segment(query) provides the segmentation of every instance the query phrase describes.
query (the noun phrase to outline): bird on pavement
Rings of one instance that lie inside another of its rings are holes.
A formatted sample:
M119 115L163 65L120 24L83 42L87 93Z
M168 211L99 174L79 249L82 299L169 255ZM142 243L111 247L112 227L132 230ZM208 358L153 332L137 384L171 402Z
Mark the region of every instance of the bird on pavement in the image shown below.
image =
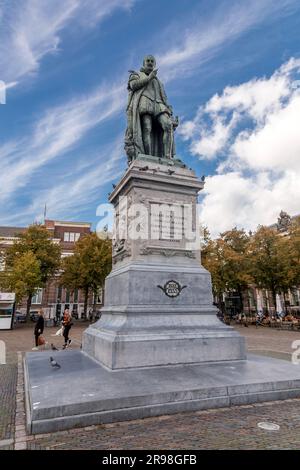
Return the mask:
M50 357L50 363L53 368L61 368L61 366L56 362L57 361L53 359L53 357Z
M58 350L52 342L51 344L51 349L55 351L59 351Z

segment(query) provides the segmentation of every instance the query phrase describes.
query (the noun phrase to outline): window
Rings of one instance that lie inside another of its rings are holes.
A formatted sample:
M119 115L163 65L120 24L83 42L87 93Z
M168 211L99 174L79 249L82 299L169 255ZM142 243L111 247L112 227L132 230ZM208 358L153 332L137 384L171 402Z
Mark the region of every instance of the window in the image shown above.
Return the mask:
M291 291L291 305L295 306L299 306L298 292L296 288L292 288Z
M69 303L70 301L70 292L67 288L66 293L66 303Z
M32 304L41 304L42 302L42 295L43 291L42 289L38 289L37 293L32 297Z
M61 303L62 295L62 288L60 285L57 289L57 303Z
M5 269L5 257L3 253L0 253L0 271L4 271Z
M249 304L250 308L255 308L255 304L253 291L252 290L248 290L248 294Z
M80 233L70 232L64 232L64 241L67 242L71 242L73 243L79 240L80 236Z
M74 292L74 303L78 303L78 289L75 289Z

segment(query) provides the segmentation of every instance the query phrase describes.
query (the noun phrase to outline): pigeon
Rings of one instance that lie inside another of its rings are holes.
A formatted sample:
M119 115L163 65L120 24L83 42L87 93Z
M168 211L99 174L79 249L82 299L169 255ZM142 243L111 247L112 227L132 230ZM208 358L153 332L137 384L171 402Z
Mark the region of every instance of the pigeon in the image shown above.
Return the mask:
M204 183L205 179L205 175L204 174L201 178L201 182L202 180Z
M52 342L51 344L51 349L55 351L57 351L58 350Z
M115 189L116 188L116 184L112 184L113 188Z
M175 173L175 170L168 169L168 174L171 175Z
M148 166L144 166L144 167L139 168L139 171L146 171L150 168Z
M61 368L61 366L52 358L54 357L50 357L50 363L53 368Z

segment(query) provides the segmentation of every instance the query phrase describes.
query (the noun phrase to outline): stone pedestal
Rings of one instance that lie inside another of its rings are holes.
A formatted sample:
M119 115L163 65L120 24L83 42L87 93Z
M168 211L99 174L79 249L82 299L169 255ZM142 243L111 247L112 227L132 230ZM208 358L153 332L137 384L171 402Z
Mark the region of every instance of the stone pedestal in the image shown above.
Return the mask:
M85 331L83 337L83 351L110 369L117 369L199 363L214 361L242 360L246 358L244 339L231 328L220 322L216 316L216 308L212 305L211 275L201 266L199 231L196 208L198 192L203 188L203 182L196 177L194 172L178 161L156 161L143 156L133 162L111 195L110 202L115 206L115 239L113 245L113 268L105 283L105 299L101 319Z
M192 237L198 232L196 212L197 194L204 184L179 162L153 161L143 157L132 164L111 195L111 200L116 209L117 237L113 245L113 268L106 280L105 303L100 320L83 333L83 351L47 351L25 354L25 377L27 428L29 433L41 433L116 421L136 419L173 413L291 398L300 397L300 371L291 363L274 359L251 356L246 360L244 339L235 331L218 320L212 302L210 274L201 266L199 241ZM125 236L124 230L132 233L134 226L141 236L151 225L152 237ZM50 354L61 365L61 369L53 369L48 362ZM191 231L186 223L190 216L183 210L185 205L191 209ZM166 215L165 210L159 203L173 209ZM181 216L174 204L182 208Z

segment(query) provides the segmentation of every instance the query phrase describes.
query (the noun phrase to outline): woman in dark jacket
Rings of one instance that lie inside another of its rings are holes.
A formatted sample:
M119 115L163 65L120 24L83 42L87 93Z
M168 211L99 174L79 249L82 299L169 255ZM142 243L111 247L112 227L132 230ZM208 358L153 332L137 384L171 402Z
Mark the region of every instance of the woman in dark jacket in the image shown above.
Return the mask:
M73 324L72 322L72 318L69 312L69 309L66 309L64 313L63 320L62 324L63 324L64 327L63 334L65 341L63 348L64 349L70 345L71 343L71 339L69 339L69 332Z
M35 347L31 349L36 350L38 349L38 342L39 336L43 333L44 329L44 322L43 311L41 310L40 309L38 319L35 325L34 331L35 341Z

